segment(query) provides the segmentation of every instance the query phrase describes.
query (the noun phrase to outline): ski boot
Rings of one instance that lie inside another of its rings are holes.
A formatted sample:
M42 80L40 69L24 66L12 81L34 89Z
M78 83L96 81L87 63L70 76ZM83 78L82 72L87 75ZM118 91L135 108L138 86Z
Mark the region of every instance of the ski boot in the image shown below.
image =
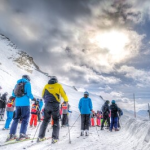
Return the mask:
M17 136L13 134L9 134L6 140L6 142L16 139L17 139Z
M85 132L85 136L89 136L89 131L87 129Z
M19 138L16 139L16 141L20 141L28 139L29 139L31 138L27 135L22 133L21 132Z
M104 130L102 127L101 130Z
M115 131L119 131L120 130L116 128Z
M81 130L81 132L80 136L84 136L84 130Z
M112 129L109 129L110 132L112 132Z
M56 139L52 138L52 144L54 144L58 142L58 139Z
M39 138L38 136L37 141L37 142L41 142L46 140L45 136L44 138Z

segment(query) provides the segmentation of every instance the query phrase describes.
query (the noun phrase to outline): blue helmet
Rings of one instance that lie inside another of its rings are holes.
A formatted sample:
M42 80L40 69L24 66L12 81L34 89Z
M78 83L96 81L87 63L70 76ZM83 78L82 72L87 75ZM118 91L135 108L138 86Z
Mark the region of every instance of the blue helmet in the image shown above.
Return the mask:
M111 104L115 104L116 103L115 100L110 101L113 103Z
M88 95L89 97L89 93L86 91L85 90L84 95Z

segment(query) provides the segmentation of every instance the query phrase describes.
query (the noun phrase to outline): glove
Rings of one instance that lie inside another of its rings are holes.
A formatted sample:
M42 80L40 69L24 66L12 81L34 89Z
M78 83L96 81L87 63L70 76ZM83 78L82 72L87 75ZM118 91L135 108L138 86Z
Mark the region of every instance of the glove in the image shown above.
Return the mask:
M36 102L37 100L34 98L31 100Z
M71 113L73 112L68 110L69 113Z

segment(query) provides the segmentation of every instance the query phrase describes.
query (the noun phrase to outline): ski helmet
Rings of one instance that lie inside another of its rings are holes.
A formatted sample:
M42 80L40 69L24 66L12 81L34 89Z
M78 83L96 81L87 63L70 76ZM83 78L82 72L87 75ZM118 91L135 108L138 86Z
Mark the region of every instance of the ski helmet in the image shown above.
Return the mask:
M86 90L84 93L84 95L90 96L89 95L89 94Z
M56 76L52 76L48 83L49 84L53 84L58 83L58 80Z
M115 104L116 103L115 100L112 100L112 104Z
M107 99L105 103L109 104L111 102L108 100Z
M24 78L28 80L29 81L30 81L30 77L27 75L23 75L22 78Z

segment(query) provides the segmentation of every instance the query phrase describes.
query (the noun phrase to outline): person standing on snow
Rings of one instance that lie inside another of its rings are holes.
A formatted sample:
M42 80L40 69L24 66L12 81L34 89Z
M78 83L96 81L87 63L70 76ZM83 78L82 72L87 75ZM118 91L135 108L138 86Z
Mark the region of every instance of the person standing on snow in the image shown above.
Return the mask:
M70 105L66 102L64 101L61 105L62 113L63 117L62 115L62 127L65 126L69 125L68 124L68 114L70 107Z
M68 99L66 94L64 90L63 89L62 85L58 83L58 81L56 77L51 77L51 78L45 86L42 93L42 98L43 98L45 103L44 112L44 119L40 128L39 135L37 141L38 142L42 141L46 139L45 136L46 129L50 121L51 115L52 117L54 122L52 136L52 143L56 143L58 141L59 137L59 111L60 113L59 107L60 109L59 105L61 101L60 96L60 94L62 98L63 96L64 101L67 102L68 102Z
M116 104L115 100L112 100L112 104L110 105L111 115L111 120L110 129L111 133L114 126L115 130L115 131L119 131L117 127L118 127L118 113L119 109L117 105Z
M31 89L30 78L28 75L24 75L23 74L22 79L18 80L16 85L13 91L12 96L16 98L15 101L16 108L15 112L15 116L13 120L13 122L11 126L9 135L7 139L7 141L14 139L21 140L30 138L26 135L27 129L28 124L30 115L30 99L34 101L36 101L37 100L33 97ZM22 118L21 126L20 131L20 135L18 139L16 135L16 134L18 123L21 116Z
M8 101L7 104L6 110L7 112L7 117L5 125L3 129L4 130L9 130L9 127L11 122L13 118L14 109L15 105L14 102L15 104L15 97L11 96Z
M107 121L107 125L109 129L110 125L110 119L109 115L110 113L109 106L109 102L107 99L105 103L102 107L103 119L101 127L101 130L105 130L103 129L105 121Z
M32 105L31 112L30 126L31 128L33 125L33 121L34 123L34 127L38 126L37 125L37 120L38 120L37 116L39 112L39 101L34 101L36 102Z
M7 92L3 94L0 100L0 121L4 121L4 117L5 111L7 100L8 93Z
M84 136L84 133L85 131L85 135L88 136L89 136L89 126L90 116L91 110L93 113L93 107L91 99L89 98L89 94L86 90L86 92L84 92L84 97L80 99L78 107L80 111L81 115L81 136Z

